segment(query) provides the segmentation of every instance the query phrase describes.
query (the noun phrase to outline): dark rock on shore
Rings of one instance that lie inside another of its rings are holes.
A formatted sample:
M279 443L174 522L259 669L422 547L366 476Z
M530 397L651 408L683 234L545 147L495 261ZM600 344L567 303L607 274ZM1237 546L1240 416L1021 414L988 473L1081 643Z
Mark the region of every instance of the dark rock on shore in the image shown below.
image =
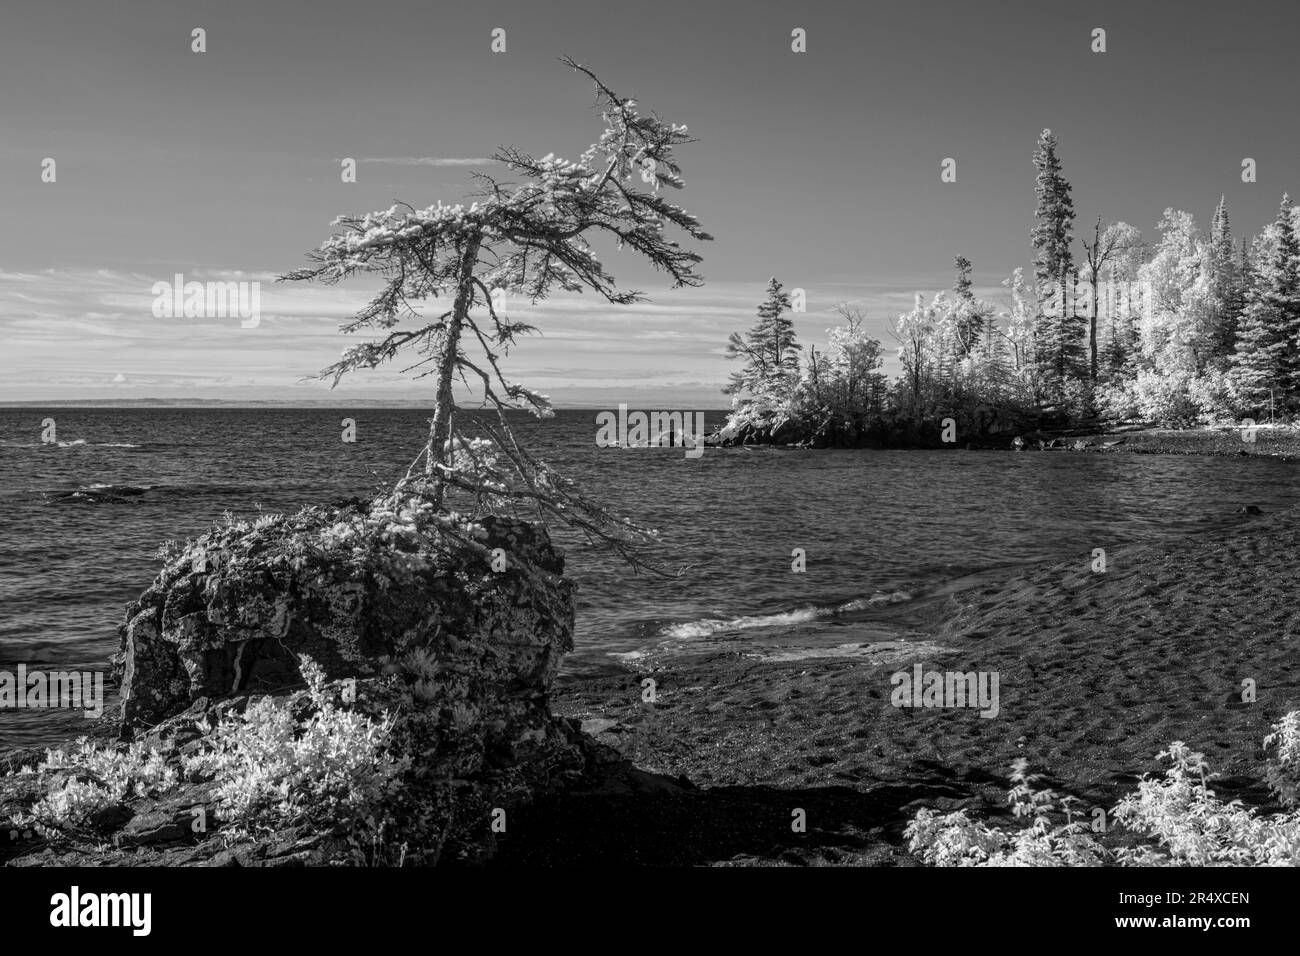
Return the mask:
M540 527L493 516L468 529L457 528L413 499L305 512L252 525L233 525L205 534L166 565L152 585L128 608L114 674L120 679L124 727L131 731L177 713L198 700L300 684L297 658L308 653L331 679L372 676L403 653L417 651L435 657L441 678L429 692L450 702L480 708L489 687L502 686L540 694L550 682L563 654L572 649L573 601L571 585L562 578L563 560ZM492 570L494 551L506 565L503 571Z
M297 865L482 862L496 850L492 815L604 773L619 756L550 711L548 696L562 656L573 647L573 586L563 578L564 560L541 526L505 517L465 518L431 508L416 494L398 494L220 527L173 553L152 585L128 609L116 665L122 688L121 735L163 760L173 782L127 790L121 798L52 826L4 828L0 835L0 861L15 864ZM300 808L307 816L257 834L229 828L213 777L186 760L209 751L215 728L269 696L303 728L321 701L303 686L303 657L310 657L323 671L334 701L385 731L385 747L398 769L397 782L380 808L382 827L362 840L327 808ZM44 752L14 753L1 763L0 817L30 819L40 800L61 796L70 781L100 786L86 751L66 746L55 766L36 772Z
M706 445L721 447L753 445L797 446L803 448L946 448L953 447L1010 449L1014 438L1032 425L1025 417L1010 410L983 406L925 420L838 413L827 411L796 414L746 406L733 410L723 425L706 439ZM950 416L955 440L944 442L944 434Z
M576 721L552 716L546 706L536 709L528 725L451 727L440 711L417 702L399 677L357 679L351 709L372 718L393 718L392 750L414 758L402 786L384 808L392 841L406 846L381 848L382 855L365 859L371 865L479 864L495 855L499 839L489 823L498 807L512 814L539 796L595 786L619 770L619 756L582 733ZM343 821L326 817L258 831L256 837L229 831L212 780L187 778L182 762L202 750L212 728L223 718L242 712L259 698L243 695L218 701L203 700L143 733L139 741L177 770L181 782L162 793L127 796L82 825L55 833L0 827L0 865L326 866L357 862L357 847ZM40 798L60 789L73 773L0 775L0 817L28 811ZM312 707L305 690L268 695L292 713L302 715ZM33 767L43 754L27 753L26 766Z

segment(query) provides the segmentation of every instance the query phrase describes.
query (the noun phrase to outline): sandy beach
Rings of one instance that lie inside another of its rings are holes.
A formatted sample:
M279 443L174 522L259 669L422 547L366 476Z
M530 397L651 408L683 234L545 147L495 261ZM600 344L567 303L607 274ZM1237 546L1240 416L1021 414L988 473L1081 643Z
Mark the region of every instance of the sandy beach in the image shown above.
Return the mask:
M569 859L610 852L643 862L652 842L654 862L912 863L902 846L901 829L920 804L1005 814L1006 772L1019 756L1061 793L1076 796L1084 810L1110 806L1143 774L1162 770L1156 754L1175 739L1207 755L1221 796L1268 807L1261 775L1262 741L1271 723L1300 704L1299 608L1292 593L1300 559L1300 513L1241 515L1239 527L1176 546L1134 548L1108 554L1106 572L1093 571L1091 555L955 594L915 654L811 656L796 660L753 660L739 651L665 661L644 672L564 681L553 704L558 712L580 719L646 770L687 780L698 789L662 787L628 794L622 812L609 800L537 808L601 832L599 846L569 843ZM920 663L927 670L996 673L1001 701L995 718L962 707L894 707L890 676ZM644 821L656 821L681 839L646 841ZM526 860L542 849L525 842L506 847L506 856ZM808 811L808 833L791 833L792 807ZM655 704L641 701L646 677L654 679ZM1244 681L1254 681L1255 702L1243 701Z

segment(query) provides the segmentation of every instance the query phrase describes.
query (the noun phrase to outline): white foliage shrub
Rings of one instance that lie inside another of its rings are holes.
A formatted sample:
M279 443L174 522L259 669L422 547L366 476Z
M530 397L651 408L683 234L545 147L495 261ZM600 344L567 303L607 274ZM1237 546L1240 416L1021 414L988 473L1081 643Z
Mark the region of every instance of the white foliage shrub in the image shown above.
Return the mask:
M1208 786L1216 774L1210 773L1203 754L1192 751L1182 741L1176 741L1160 756L1173 762L1163 779L1143 779L1136 793L1124 798L1116 808L1115 819L1130 830L1157 841L1157 845L1121 849L1116 856L1121 865L1155 866L1258 865L1300 865L1300 815L1294 812L1265 818L1236 801L1223 804Z
M1109 851L1082 821L1075 822L1068 797L1060 800L1063 823L1051 823L1056 801L1051 790L1034 790L1035 777L1026 773L1024 760L1015 762L1009 799L1016 816L1028 824L1014 829L998 828L970 818L965 811L943 814L921 808L905 830L910 850L935 866L1092 866L1110 863L1127 866L1300 865L1300 711L1290 712L1274 725L1263 743L1274 751L1265 768L1267 783L1289 812L1264 817L1237 801L1223 803L1209 787L1215 776L1201 755L1178 740L1158 756L1172 764L1161 778L1144 777L1136 792L1125 797L1114 809L1114 821L1145 842Z
M1104 851L1089 834L1087 822L1074 820L1073 798L1065 797L1060 800L1064 823L1053 825L1051 818L1057 801L1052 790L1036 790L1037 775L1028 774L1026 760L1015 761L1011 778L1013 785L1008 797L1015 816L1028 824L1016 830L1005 830L972 820L962 810L942 816L923 807L905 830L911 852L920 854L927 863L938 866L1094 866L1103 863Z
M1105 386L1098 391L1098 404L1104 415L1115 419L1128 420L1136 419L1159 427L1186 428L1202 424L1215 424L1232 421L1239 397L1230 377L1222 372L1210 369L1197 374L1184 370L1160 371L1143 368L1133 378Z
M78 739L74 750L47 750L45 759L37 767L22 769L21 774L58 774L63 780L62 785L51 789L33 805L28 813L11 815L11 822L20 827L35 825L46 833L53 829L81 826L96 811L121 802L128 798L156 795L170 789L177 781L176 769L167 766L161 754L138 743L122 748L104 747L83 737Z
M1206 369L1200 374L1191 378L1187 384L1189 397L1201 412L1198 420L1201 424L1212 425L1236 423L1243 403L1235 380L1230 374L1222 370Z
M327 688L323 670L305 655L300 665L311 701L311 716L296 722L288 707L264 697L214 728L200 725L208 734L206 751L180 761L184 774L213 777L221 818L244 828L254 823L278 826L314 817L333 822L370 823L379 815L380 805L409 765L409 758L396 759L386 748L394 722L386 716L378 721L339 706ZM57 775L47 792L26 811L10 815L10 824L20 828L32 827L45 836L86 825L95 812L133 798L159 797L175 787L181 776L162 754L139 743L122 748L104 747L81 737L75 749L47 751L44 762L17 772L22 775Z
M300 667L308 686L313 712L302 724L295 721L287 708L266 697L254 702L243 713L222 722L210 735L208 750L183 762L187 772L214 776L222 819L244 825L264 819L282 823L312 815L364 817L373 812L405 767L405 760L397 760L384 749L394 722L389 718L378 721L338 706L327 689L323 670L304 654Z
M1273 726L1273 732L1264 739L1265 748L1274 748L1275 754L1266 764L1266 779L1271 790L1275 793L1282 804L1291 808L1300 809L1300 711L1292 711L1283 717L1281 721Z

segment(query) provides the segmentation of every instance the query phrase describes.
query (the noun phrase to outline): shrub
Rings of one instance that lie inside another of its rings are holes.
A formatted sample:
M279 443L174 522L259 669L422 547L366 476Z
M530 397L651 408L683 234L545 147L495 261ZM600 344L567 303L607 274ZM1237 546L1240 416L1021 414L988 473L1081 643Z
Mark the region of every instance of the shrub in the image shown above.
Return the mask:
M207 750L180 762L183 773L212 777L220 818L244 830L253 825L281 826L311 820L333 829L340 826L357 847L360 828L368 828L376 841L382 839L381 805L409 765L409 757L397 759L386 749L394 723L386 714L380 721L338 706L326 684L323 670L304 655L299 666L307 683L311 709L308 717L296 721L289 706L264 697L214 728L203 722ZM123 748L103 747L82 737L73 750L50 750L38 767L22 769L18 774L51 776L47 790L27 811L10 815L10 822L19 828L33 827L48 837L92 823L95 812L133 798L160 796L175 786L181 774L160 752L138 743Z
M963 810L942 816L922 808L905 830L911 852L920 854L926 862L939 866L1092 866L1101 864L1105 852L1090 836L1086 821L1075 822L1071 805L1073 798L1065 797L1060 801L1066 822L1054 826L1049 818L1057 803L1053 791L1034 789L1039 777L1027 773L1027 763L1022 758L1014 763L1008 800L1017 819L1029 821L1027 826L1010 832L970 819Z
M1290 813L1264 818L1238 802L1221 803L1208 784L1217 774L1210 773L1203 754L1195 752L1178 740L1160 755L1173 763L1162 779L1143 778L1136 793L1124 798L1116 808L1114 818L1128 829L1156 841L1158 845L1121 849L1117 856L1120 865L1289 865L1300 861L1300 814Z
M1240 394L1232 377L1225 372L1213 369L1207 369L1187 383L1189 399L1199 408L1199 423L1208 425L1231 424L1236 422L1241 404Z
M1110 384L1098 390L1098 407L1108 417L1121 420L1140 419L1158 427L1185 428L1201 424L1219 424L1233 421L1239 400L1237 391L1230 377L1219 371L1208 369L1199 374L1178 370L1163 373L1156 370L1139 370L1133 379Z
M1190 384L1193 377L1187 373L1175 372L1165 375L1152 370L1144 370L1139 372L1132 385L1137 410L1140 417L1158 426L1177 428L1192 427L1199 419L1201 410L1190 395Z
M1035 777L1027 774L1024 760L1015 763L1009 800L1018 819L1028 819L1028 826L1006 830L969 818L964 810L944 815L922 808L905 829L911 851L934 866L1089 866L1113 862L1123 866L1244 865L1296 865L1300 860L1300 711L1292 711L1274 725L1264 744L1275 750L1266 767L1267 783L1289 812L1264 817L1237 801L1222 803L1208 785L1214 777L1202 756L1178 740L1158 756L1172 763L1162 778L1143 777L1136 793L1126 796L1114 809L1114 820L1144 842L1112 852L1102 845L1083 822L1074 822L1069 797L1061 800L1064 823L1052 825L1055 798L1051 790L1034 790Z
M187 772L213 776L217 783L216 793L223 819L245 826L257 822L280 824L322 815L330 819L349 818L354 823L376 813L380 803L405 768L406 761L395 759L385 748L393 723L387 716L378 722L358 713L340 708L327 688L323 670L305 655L299 666L307 682L312 712L303 722L295 721L288 708L267 697L256 701L241 714L223 721L210 735L207 751L183 761Z
M1291 711L1272 727L1273 732L1264 739L1265 748L1273 748L1277 753L1266 764L1266 778L1270 788L1285 807L1300 808L1300 711Z
M30 774L56 774L59 781L24 814L13 815L10 820L19 827L34 825L49 836L51 830L83 826L96 811L120 802L131 796L139 797L156 795L169 789L176 783L177 775L174 768L167 766L161 754L138 743L124 748L102 747L82 736L73 750L48 750L45 760L35 767L20 772Z

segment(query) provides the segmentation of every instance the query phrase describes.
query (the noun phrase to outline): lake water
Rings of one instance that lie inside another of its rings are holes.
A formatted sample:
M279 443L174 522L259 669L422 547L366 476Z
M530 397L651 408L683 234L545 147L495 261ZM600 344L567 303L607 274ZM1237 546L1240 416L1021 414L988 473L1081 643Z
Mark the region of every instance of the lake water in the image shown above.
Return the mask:
M1238 523L1237 508L1250 503L1275 512L1300 501L1299 466L1276 459L983 451L808 451L789 449L709 449L697 460L679 449L597 448L595 411L563 411L547 422L521 418L518 433L538 455L628 516L663 533L658 561L690 569L677 579L643 575L563 534L571 575L580 583L576 646L569 669L627 666L707 642L757 643L795 627L809 642L846 624L884 634L908 628L907 609L959 582L1002 575L1019 566L1049 560L1088 561L1093 549L1180 538ZM23 409L0 409L0 668L105 669L126 604L150 583L159 568L155 553L161 541L199 535L227 510L238 515L297 510L301 506L370 492L403 474L422 444L428 412L416 409ZM0 711L0 746L42 744L79 731L77 717L65 711ZM56 419L58 444L41 443L43 419ZM356 420L356 443L340 440L345 416ZM806 552L806 572L791 571L794 548Z

